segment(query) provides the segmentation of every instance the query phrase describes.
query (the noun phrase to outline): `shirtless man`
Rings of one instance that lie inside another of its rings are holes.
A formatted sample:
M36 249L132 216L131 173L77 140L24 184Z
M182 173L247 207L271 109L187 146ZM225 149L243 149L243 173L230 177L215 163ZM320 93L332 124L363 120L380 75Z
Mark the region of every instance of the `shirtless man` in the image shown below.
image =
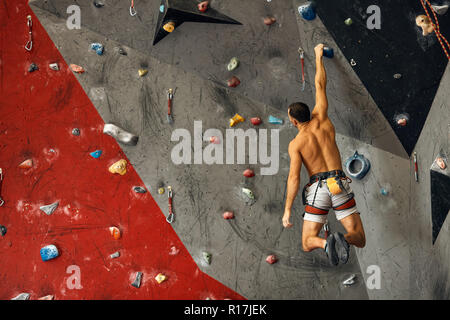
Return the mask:
M316 75L315 79L316 95L316 104L311 114L307 105L302 103L295 103L289 106L288 111L290 122L298 128L298 135L289 143L290 169L287 185L287 193L285 211L282 220L284 228L291 228L290 218L293 203L299 191L301 166L303 162L310 176L310 180L302 192L305 209L302 236L303 251L309 252L318 248L324 249L331 264L336 265L340 262L346 264L349 258L350 244L360 248L365 247L365 234L361 219L357 210L353 192L349 185L349 179L342 170L341 156L335 141L335 129L327 114L328 104L326 93L326 74L323 63L323 43L315 46L316 62ZM329 209L334 209L337 218L342 224L347 232L344 237L343 233L336 232L330 235L325 239L318 237L319 233L327 219Z

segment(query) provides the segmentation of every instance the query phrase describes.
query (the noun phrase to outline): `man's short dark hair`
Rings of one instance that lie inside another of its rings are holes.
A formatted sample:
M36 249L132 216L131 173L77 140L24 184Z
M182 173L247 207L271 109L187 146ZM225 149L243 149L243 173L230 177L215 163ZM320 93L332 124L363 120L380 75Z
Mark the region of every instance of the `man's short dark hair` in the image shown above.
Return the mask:
M297 102L292 104L288 107L288 111L289 115L301 123L310 121L310 112L309 107L305 103Z

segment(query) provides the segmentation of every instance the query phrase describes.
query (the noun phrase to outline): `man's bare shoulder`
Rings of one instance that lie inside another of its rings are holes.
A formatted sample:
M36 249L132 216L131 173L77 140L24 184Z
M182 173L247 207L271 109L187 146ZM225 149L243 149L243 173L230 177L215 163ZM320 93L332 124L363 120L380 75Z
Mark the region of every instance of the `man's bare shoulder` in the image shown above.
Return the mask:
M289 152L296 152L294 151L300 152L300 151L303 141L302 142L303 138L299 135L297 135L294 139L293 138L289 144Z

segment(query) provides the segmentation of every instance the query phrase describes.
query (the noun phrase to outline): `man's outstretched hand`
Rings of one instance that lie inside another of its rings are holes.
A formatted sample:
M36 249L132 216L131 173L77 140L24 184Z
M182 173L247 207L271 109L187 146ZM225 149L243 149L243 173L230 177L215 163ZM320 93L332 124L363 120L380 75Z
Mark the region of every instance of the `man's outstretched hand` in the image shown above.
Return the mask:
M315 52L317 58L324 56L323 55L324 44L319 44L314 48Z
M285 211L285 212L282 219L283 226L286 228L288 228L292 227L292 224L290 222L290 213L289 211Z

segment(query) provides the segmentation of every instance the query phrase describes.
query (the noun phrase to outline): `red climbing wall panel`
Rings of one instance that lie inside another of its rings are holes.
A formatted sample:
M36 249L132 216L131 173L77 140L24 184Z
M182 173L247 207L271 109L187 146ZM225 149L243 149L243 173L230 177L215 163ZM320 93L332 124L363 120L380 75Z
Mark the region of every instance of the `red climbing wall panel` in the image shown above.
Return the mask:
M238 294L201 272L149 193L136 195L131 188L144 185L130 163L127 167L127 173L123 176L110 174L107 167L120 159L128 160L115 140L102 132L104 123L58 51L24 0L0 1L0 165L4 173L2 194L5 204L0 209L0 225L7 227L7 233L0 237L0 299L10 299L23 291L30 293L33 300L46 295L54 295L56 299L206 299L243 299ZM66 282L72 274L65 272L71 264L80 267L82 289L69 289ZM40 259L40 248L49 244L55 244L61 253L58 258L45 262ZM34 43L31 53L23 48L29 37L25 17L32 14ZM38 208L57 201L60 205L52 215L47 215ZM118 226L122 233L122 238L114 241L109 232L109 226ZM131 286L136 271L144 272L140 289ZM33 159L33 168L21 169L17 166L26 159ZM154 278L159 272L167 275L169 280L159 285ZM98 149L104 152L99 159L92 158L89 153ZM28 73L28 67L33 62L38 65L39 71ZM54 62L59 62L60 71L51 70L48 65ZM72 128L80 128L81 136L73 136ZM113 260L108 256L117 251L122 255Z

